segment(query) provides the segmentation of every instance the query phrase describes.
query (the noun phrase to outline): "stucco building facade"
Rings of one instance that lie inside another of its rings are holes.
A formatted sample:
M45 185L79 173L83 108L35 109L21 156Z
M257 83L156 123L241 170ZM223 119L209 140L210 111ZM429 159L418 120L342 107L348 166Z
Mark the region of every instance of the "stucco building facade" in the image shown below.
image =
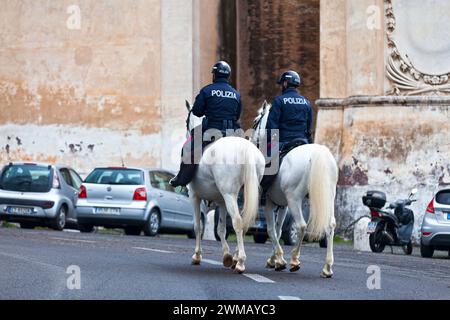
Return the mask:
M419 188L419 200L414 206L418 223L435 189L450 183L449 139L450 65L449 23L450 5L443 1L395 0L159 0L61 1L1 0L0 25L0 161L20 160L66 162L85 173L95 166L119 164L176 168L185 133L185 100L193 101L196 91L211 80L210 67L219 58L229 60L234 70L232 82L242 93L244 105L243 123L249 127L261 103L277 95L276 77L286 69L298 69L305 83L301 90L313 103L316 114L315 141L329 146L336 158L340 171L337 205L339 225L343 227L355 217L367 213L360 198L368 189L381 189L387 192L390 200L406 195L414 186Z

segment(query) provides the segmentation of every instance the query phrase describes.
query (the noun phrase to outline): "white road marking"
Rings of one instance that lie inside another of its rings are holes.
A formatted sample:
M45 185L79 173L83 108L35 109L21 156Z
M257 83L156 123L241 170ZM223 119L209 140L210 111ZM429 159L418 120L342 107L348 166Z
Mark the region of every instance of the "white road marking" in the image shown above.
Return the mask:
M279 296L279 299L282 300L302 300L301 298L293 296Z
M86 240L77 239L63 238L52 237L50 238L55 240L70 241L77 242L90 243L96 243L96 241Z
M276 282L270 279L265 277L258 274L246 274L244 273L243 275L257 282L262 283L274 283Z
M137 247L133 247L133 249L140 250L155 252L162 253L166 253L170 254L171 253L175 253L175 252L163 250L149 248Z
M202 262L214 265L222 266L222 263L220 262L208 259L202 259Z

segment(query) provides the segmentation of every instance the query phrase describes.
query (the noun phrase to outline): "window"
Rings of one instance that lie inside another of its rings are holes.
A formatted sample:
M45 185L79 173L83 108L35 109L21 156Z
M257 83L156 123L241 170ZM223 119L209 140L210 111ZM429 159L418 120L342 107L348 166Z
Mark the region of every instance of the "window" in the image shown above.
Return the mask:
M172 179L173 175L163 172L151 172L150 175L151 183L152 187L162 190L173 192L174 192L174 188L169 184L170 179Z
M450 190L443 190L439 192L438 192L436 196L436 202L440 204L449 205L450 205Z
M78 174L73 170L69 170L71 178L72 178L73 187L76 189L79 189L82 183L82 180Z
M107 168L98 168L93 171L85 180L86 183L99 184L125 185L144 185L144 176L142 171L137 169Z
M48 192L51 187L52 169L48 166L41 166L29 164L24 165L12 165L6 166L0 178L0 188L4 190L26 192Z
M63 168L59 170L61 175L66 183L70 186L74 187L72 181L71 176L68 169L64 168Z

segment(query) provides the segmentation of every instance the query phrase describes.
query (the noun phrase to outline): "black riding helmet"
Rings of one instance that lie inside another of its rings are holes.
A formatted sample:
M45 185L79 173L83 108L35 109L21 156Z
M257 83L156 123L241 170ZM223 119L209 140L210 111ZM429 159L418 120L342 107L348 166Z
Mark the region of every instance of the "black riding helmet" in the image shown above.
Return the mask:
M282 74L277 82L278 84L282 84L284 81L288 81L287 82L288 87L299 87L301 83L301 79L299 74L296 72L291 70L286 72L285 72Z
M227 62L223 61L219 61L214 65L212 69L212 73L213 73L215 78L224 78L229 79L231 75L231 68Z

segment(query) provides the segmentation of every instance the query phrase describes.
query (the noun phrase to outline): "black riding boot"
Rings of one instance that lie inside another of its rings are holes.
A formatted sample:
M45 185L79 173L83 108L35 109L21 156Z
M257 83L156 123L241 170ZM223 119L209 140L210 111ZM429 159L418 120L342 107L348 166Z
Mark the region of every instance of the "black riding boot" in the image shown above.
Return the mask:
M178 172L177 176L170 180L170 185L174 187L182 186L186 186L187 185L191 182L194 177L197 168L197 164L187 164L181 163L179 172Z
M262 191L260 204L263 206L267 205L266 204L266 194L269 189L273 183L276 177L276 175L265 175L262 180L260 184Z

